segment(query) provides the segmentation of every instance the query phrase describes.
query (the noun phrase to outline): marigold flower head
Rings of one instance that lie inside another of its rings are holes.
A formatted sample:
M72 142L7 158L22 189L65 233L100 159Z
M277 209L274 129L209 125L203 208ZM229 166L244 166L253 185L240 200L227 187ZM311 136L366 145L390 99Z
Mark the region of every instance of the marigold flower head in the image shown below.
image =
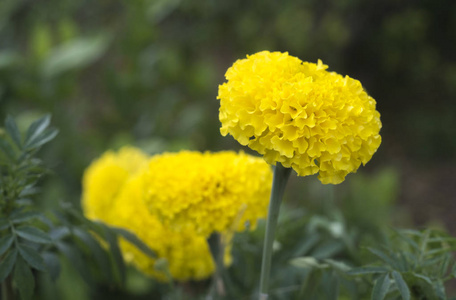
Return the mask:
M122 187L129 177L137 173L146 166L148 160L148 156L138 149L131 147L123 147L117 153L113 151L108 151L90 165L84 173L83 180L82 206L85 213L88 218L109 221L109 214L116 198Z
M214 271L215 267L206 238L198 234L190 228L184 228L179 231L163 224L158 217L149 212L143 200L145 188L144 183L144 177L140 174L132 178L125 184L116 201L116 204L111 214L113 217L108 225L122 227L132 232L153 250L156 252L158 258L166 259L169 271L173 279L180 281L197 280L208 278ZM156 260L148 256L127 241L121 239L121 248L126 261L131 263L144 273L163 281L168 279L165 275L164 271L155 267ZM231 257L228 251L226 263L230 263Z
M228 151L218 153L182 151L178 153L169 153L155 156L150 160L148 170L145 175L147 184L145 201L151 212L158 215L165 224L171 224L179 228L190 227L207 237L214 232L222 232L233 229L242 230L246 228L247 221L253 229L258 218L266 217L272 178L272 172L269 166L260 158L256 158L247 154Z
M319 60L317 64L302 61L286 53L263 51L237 61L227 71L225 75L227 82L219 86L221 134L225 136L230 134L243 145L247 145L261 154L268 163L273 164L279 162L286 167L291 167L301 176L319 173L318 177L323 184L331 183L336 184L342 182L347 174L356 171L360 165L368 162L381 143L379 132L381 127L380 115L376 108L376 101L365 92L360 82L347 76L344 77L334 72L327 72L327 67Z
M205 236L199 235L193 228L183 228L177 231L162 223L157 216L150 213L144 202L144 195L146 188L143 172L147 170L149 158L139 150L131 147L126 147L117 152L108 151L90 165L84 174L82 205L86 215L91 219L100 220L111 226L121 227L130 231L136 235L156 253L158 258L165 259L168 263L169 272L173 278L180 281L205 279L214 272L214 265ZM156 269L155 260L145 254L127 241L122 239L120 243L124 258L143 272L160 280L168 280L163 270ZM225 254L225 263L229 264L231 259L229 246Z

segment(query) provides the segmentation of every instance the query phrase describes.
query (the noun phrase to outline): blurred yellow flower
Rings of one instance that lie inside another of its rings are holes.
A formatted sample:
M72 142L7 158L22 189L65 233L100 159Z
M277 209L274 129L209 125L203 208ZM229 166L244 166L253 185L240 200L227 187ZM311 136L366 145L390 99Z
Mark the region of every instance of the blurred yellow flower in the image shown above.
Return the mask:
M246 154L227 151L218 153L182 151L178 153L167 153L155 156L149 162L148 170L145 174L147 184L145 201L151 212L158 215L165 224L169 224L177 228L190 228L207 237L214 232L224 232L231 229L236 230L244 230L248 221L251 228L255 227L258 218L266 217L272 180L272 172L268 164L260 158L256 158Z
M143 200L144 194L148 184L144 182L145 177L143 171L147 170L149 158L139 150L131 147L124 147L117 153L109 151L96 160L89 166L84 175L82 205L85 213L89 218L102 221L109 225L124 228L132 232L157 253L158 258L166 260L170 274L175 279L181 281L205 279L214 272L214 263L205 237L196 233L193 228L183 228L177 231L165 225L154 215L149 212ZM126 240L121 240L120 242L124 258L143 272L160 280L168 280L165 270L156 269L155 260L146 255ZM225 263L230 264L229 246L226 248Z
M110 212L115 203L116 198L125 183L129 177L140 172L142 168L146 167L148 156L138 149L131 147L124 147L117 152L112 151L108 151L90 165L84 173L83 178L82 205L84 212L88 218L103 221L108 221Z
M221 133L225 136L229 133L239 142L262 154L267 162L271 164L279 162L285 167L292 168L301 176L319 173L318 177L322 183L341 183L348 173L356 172L360 165L368 162L381 143L379 132L381 127L380 115L376 108L376 102L364 90L360 82L349 77L326 71L327 67L319 60L317 64L305 62L286 53L263 51L237 61L226 71L227 82L219 86Z
M126 183L120 194L112 211L112 218L108 225L125 228L133 233L152 249L156 252L158 258L166 259L168 268L172 278L179 281L198 280L208 278L214 271L215 266L210 252L206 238L198 234L190 228L186 228L179 231L173 230L170 226L166 226L154 215L149 212L143 200L144 186L144 177L140 174L132 178ZM134 265L144 273L152 276L160 280L167 280L166 273L155 266L155 260L145 254L127 241L122 239L121 244L122 251L126 260Z

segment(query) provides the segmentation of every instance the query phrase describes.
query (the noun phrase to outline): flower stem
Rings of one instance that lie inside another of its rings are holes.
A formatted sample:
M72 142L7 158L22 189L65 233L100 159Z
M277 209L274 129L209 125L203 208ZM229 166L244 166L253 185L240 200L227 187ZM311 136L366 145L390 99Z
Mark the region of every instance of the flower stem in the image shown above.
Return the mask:
M276 227L278 219L281 202L289 176L291 172L291 168L285 168L278 162L274 170L273 181L269 207L263 251L260 284L260 291L259 300L267 300L268 296L268 288L271 265L272 251Z
M225 297L225 288L223 280L224 260L224 246L221 237L219 233L214 233L209 237L208 242L210 249L215 265L215 271L212 280L213 280L210 295L207 299L217 299Z

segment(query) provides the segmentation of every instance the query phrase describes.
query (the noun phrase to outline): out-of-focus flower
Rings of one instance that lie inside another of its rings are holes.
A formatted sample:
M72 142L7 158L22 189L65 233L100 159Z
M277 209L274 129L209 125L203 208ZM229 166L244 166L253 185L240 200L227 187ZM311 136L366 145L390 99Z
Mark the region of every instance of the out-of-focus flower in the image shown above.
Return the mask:
M162 223L155 215L150 213L143 200L148 184L142 171L147 170L149 158L139 150L131 147L127 147L122 149L117 153L109 151L93 162L88 168L84 175L82 205L85 213L89 218L102 221L111 226L126 228L133 233L152 249L156 252L158 258L166 260L170 275L176 280L182 281L203 279L208 277L214 272L214 263L205 236L199 235L193 228L182 228L178 231ZM168 279L165 271L155 266L156 260L148 256L127 241L121 240L121 248L125 259L134 265L143 272L160 280ZM231 260L228 246L225 255L225 263L229 264Z
M134 175L141 171L147 164L148 156L140 150L133 147L123 147L117 153L113 151L108 151L90 165L86 170L83 177L82 205L85 215L89 218L104 221L109 221L110 217L109 215L117 197L123 186L130 176Z
M158 258L165 259L171 276L177 281L199 280L207 278L214 272L214 264L206 238L200 235L190 228L184 228L179 231L175 230L169 226L165 226L157 217L149 212L143 200L143 194L145 190L144 177L140 174L132 178L125 184L116 201L116 204L111 213L113 217L109 224L118 227L122 227L132 232L153 250L156 252ZM156 261L125 240L121 240L121 248L126 260L130 262L144 273L152 276L160 280L167 280L166 274L160 268L156 268ZM229 263L231 258L228 253L227 264Z
M341 183L348 173L356 172L360 165L368 162L381 143L379 132L381 127L380 115L376 108L376 102L364 90L360 82L349 77L326 71L327 67L319 60L317 64L305 62L286 53L263 51L237 61L226 71L227 82L219 86L221 133L225 136L229 133L239 142L262 154L267 162L271 164L279 162L285 167L292 168L301 176L319 173L318 177L322 183Z
M165 224L169 224L178 228L192 228L207 238L213 232L221 233L230 229L239 230L245 229L248 222L252 228L256 225L256 219L266 217L272 178L272 172L268 164L261 159L242 153L231 152L205 153L186 151L176 153L167 153L155 156L150 160L147 172L145 173L146 191L145 201L151 212L159 217Z

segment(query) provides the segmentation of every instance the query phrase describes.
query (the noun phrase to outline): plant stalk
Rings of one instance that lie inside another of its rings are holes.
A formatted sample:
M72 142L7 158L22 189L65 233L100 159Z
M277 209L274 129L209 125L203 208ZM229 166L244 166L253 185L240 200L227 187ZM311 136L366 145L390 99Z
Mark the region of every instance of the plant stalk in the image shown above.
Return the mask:
M285 168L278 162L274 170L272 189L269 206L263 250L260 285L260 289L259 300L268 300L268 291L269 279L271 267L271 263L273 248L274 237L280 209L280 206L287 182L291 172L291 168Z
M224 246L221 237L219 233L214 233L209 237L208 242L210 249L215 265L215 271L212 280L213 280L211 289L208 299L220 299L224 297L226 293L225 290L225 286L223 281L224 259Z

